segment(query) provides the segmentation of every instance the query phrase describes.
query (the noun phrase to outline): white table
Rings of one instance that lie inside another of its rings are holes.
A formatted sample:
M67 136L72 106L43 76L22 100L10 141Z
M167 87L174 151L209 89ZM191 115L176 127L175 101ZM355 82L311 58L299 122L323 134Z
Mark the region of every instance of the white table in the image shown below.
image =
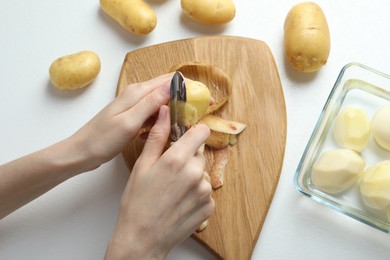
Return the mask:
M390 239L388 235L316 203L297 192L293 184L293 177L300 158L323 106L341 68L349 62L357 61L390 74L390 6L387 1L316 1L326 13L331 32L332 46L328 64L316 74L301 74L292 70L286 62L283 50L283 22L288 11L297 1L236 1L237 13L233 22L224 27L208 28L196 24L186 19L182 14L179 0L149 0L158 15L158 25L154 32L145 37L132 36L107 17L100 9L98 0L69 0L65 1L33 0L6 1L0 2L0 119L0 164L37 150L62 139L73 133L112 99L124 56L129 51L154 44L185 38L210 35L233 35L253 38L265 41L272 50L278 67L286 101L288 120L288 129L285 159L278 187L254 252L253 259L389 259ZM118 203L128 175L123 159L119 156L92 172L77 177L62 184L38 199L7 217L0 222L0 259L101 259L116 220ZM72 93L65 93L54 89L49 83L48 67L55 58L85 49L95 51L101 57L102 69L97 80L86 89ZM169 253L168 259L214 259L208 252L190 238Z

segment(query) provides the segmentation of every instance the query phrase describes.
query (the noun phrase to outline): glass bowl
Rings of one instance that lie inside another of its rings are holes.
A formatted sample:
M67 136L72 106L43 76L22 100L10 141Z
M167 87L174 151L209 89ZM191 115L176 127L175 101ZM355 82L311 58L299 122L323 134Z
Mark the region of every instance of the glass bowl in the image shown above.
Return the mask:
M328 98L313 132L306 147L296 171L294 179L294 183L299 192L319 202L344 214L380 230L389 233L390 231L390 221L388 220L386 210L378 210L366 207L360 195L359 186L359 182L345 192L335 195L326 193L318 189L312 184L311 179L312 168L319 155L326 151L341 148L334 139L333 134L333 123L339 112L348 106L360 107L364 109L371 119L377 110L381 107L390 103L390 76L358 63L350 63L343 67ZM390 159L390 152L380 148L371 137L367 146L361 153L366 163L366 167L371 166L381 161Z

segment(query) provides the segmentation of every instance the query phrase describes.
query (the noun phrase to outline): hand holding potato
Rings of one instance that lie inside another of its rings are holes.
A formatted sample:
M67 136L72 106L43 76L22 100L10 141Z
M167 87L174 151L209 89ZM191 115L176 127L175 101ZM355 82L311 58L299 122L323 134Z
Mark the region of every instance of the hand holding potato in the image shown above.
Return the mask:
M103 109L83 127L72 136L72 139L79 140L80 146L90 159L91 167L97 167L111 159L122 151L128 143L134 139L146 121L159 111L160 107L168 103L169 99L169 84L173 74L169 74L163 75L148 81L129 85L122 91L118 97Z
M164 152L164 148L170 132L170 125L168 107L162 106L158 118L150 133L140 156L135 164L122 197L120 212L115 230L109 244L106 254L106 259L164 259L172 247L179 243L192 234L202 222L209 218L214 209L214 202L211 197L211 185L203 178L205 163L205 158L199 150L209 135L209 129L204 125L198 125L190 129L176 142L170 148Z
M82 128L70 137L51 146L34 153L0 166L0 175L3 185L0 185L0 219L63 182L77 175L94 169L115 156L136 136L144 123L153 115L158 112L158 118L148 137L144 148L133 169L122 198L118 222L107 250L107 259L163 259L171 248L192 234L214 211L214 202L211 197L211 186L204 178L205 159L200 148L210 134L208 127L204 125L193 127L177 142L164 153L165 147L170 131L170 122L167 104L169 100L169 84L173 74L167 74L146 82L132 84L126 87L116 99L109 104Z

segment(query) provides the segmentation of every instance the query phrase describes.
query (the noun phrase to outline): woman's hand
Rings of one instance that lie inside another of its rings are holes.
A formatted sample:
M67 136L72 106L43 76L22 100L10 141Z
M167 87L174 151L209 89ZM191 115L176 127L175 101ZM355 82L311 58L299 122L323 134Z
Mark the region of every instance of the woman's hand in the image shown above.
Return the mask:
M0 219L29 202L66 180L76 175L96 168L111 159L123 150L126 144L134 138L144 123L154 114L158 112L161 106L167 104L169 100L169 86L173 74L167 74L143 83L132 84L126 87L124 91L84 126L72 136L55 144L36 152L0 166Z
M132 84L126 87L120 95L113 101L109 104L69 139L76 141L89 159L89 164L87 168L95 168L110 160L122 151L129 142L136 136L143 125L150 118L157 113L162 105L168 104L169 100L170 82L173 74L169 73L145 82Z
M203 179L205 163L205 158L199 149L211 133L206 125L197 125L188 130L180 139L164 152L164 148L170 132L170 125L167 106L161 106L157 121L151 130L143 150L134 167L129 179L121 201L121 207L116 227L106 252L106 259L162 259L167 255L171 248L182 241L198 228L203 221L209 218L214 209L214 202L211 197L211 185Z

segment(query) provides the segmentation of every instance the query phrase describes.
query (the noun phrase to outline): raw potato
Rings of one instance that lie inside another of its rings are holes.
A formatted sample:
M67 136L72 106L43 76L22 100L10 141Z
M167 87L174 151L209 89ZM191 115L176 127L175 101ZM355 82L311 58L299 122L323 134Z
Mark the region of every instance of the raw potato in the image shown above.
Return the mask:
M356 107L347 107L337 115L334 125L334 136L339 145L343 147L351 149L355 151L360 152L367 146L369 140L370 132L370 120L366 112L362 108Z
M208 87L201 82L197 81L191 81L185 81L186 89L187 102L177 102L177 106L184 106L184 115L180 118L178 118L179 123L188 127L192 126L199 122L199 121L205 114L210 104L211 95Z
M195 21L203 24L216 25L225 24L229 22L234 18L236 10L235 6L232 0L181 0L181 5L183 10L187 17Z
M287 59L293 68L301 72L314 72L320 69L324 65L326 64L330 50L330 34L326 18L322 10L317 4L310 2L303 2L293 7L289 12L286 18L284 26L284 46Z
M222 107L228 100L232 93L232 80L229 75L220 68L213 65L197 62L185 62L171 68L169 71L171 72L175 71L179 71L187 77L200 82L208 86L210 92L215 101L213 105L209 106L205 114L210 114L216 111Z
M390 105L386 105L378 110L375 114L372 120L372 134L374 139L379 146L386 150L390 151Z
M157 18L156 14L152 8L142 0L100 0L100 4L102 9L112 18L120 24L124 29L137 35L144 35L149 33L155 29L157 22Z
M388 207L387 210L387 218L390 223L390 207Z
M366 164L363 158L354 151L347 149L337 149L335 150L327 151L320 156L313 166L313 171L311 176L311 180L314 186L323 191L334 194L335 193L339 193L348 189L357 182L364 170Z
M93 52L89 51L80 52L64 56L59 58L52 63L49 69L50 79L54 86L60 89L78 89L83 87L95 80L100 71L101 67L100 60L98 56Z
M207 86L201 82L197 81L189 81L185 83L186 85L187 103L189 103L193 105L196 109L198 114L198 119L202 118L205 114L210 104L211 94Z
M364 203L368 206L375 209L386 209L390 207L390 161L387 160L367 169L367 171L363 174L362 179L360 185L360 190Z

